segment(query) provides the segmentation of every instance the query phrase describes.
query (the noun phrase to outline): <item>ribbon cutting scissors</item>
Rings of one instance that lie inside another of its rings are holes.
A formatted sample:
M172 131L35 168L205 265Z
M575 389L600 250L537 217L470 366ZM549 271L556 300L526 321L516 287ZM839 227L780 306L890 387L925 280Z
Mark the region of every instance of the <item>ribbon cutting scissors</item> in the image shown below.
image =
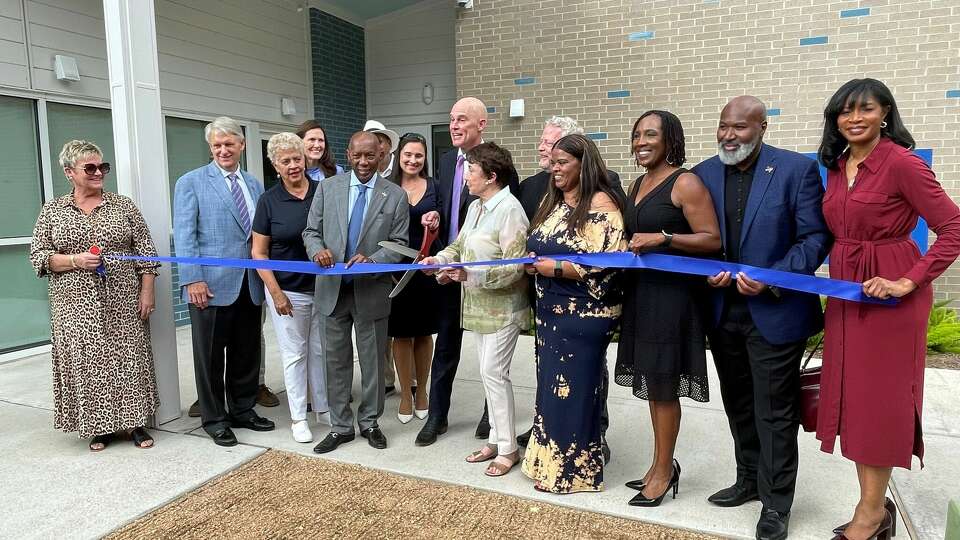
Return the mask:
M439 227L435 230L431 230L425 225L423 239L419 252L407 246L391 241L382 241L378 244L384 248L414 259L412 263L416 263L429 256L430 248L438 235ZM407 270L387 297L392 298L396 297L412 279L415 274L419 270Z

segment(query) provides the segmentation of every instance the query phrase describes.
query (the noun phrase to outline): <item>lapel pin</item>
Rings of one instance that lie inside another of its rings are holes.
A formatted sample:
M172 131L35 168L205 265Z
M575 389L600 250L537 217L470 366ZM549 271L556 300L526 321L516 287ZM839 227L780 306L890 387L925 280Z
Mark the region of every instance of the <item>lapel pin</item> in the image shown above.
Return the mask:
M774 167L772 165L768 165L765 169L765 172L768 174L772 173L774 171Z

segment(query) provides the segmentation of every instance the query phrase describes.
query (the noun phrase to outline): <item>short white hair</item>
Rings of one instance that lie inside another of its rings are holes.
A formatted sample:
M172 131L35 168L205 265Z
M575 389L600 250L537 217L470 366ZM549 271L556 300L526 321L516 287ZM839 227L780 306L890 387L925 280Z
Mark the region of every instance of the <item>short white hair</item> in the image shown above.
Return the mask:
M302 155L304 154L304 144L302 139L294 133L288 132L281 132L270 137L267 146L267 154L270 161L275 163L279 154L291 151L295 151Z
M572 134L584 134L584 129L580 127L576 120L570 117L562 116L555 116L557 115L549 117L545 122L544 127L551 126L555 126L561 129L562 137Z
M243 140L245 139L241 125L235 120L229 117L223 116L216 118L204 127L204 138L209 143L212 135L218 133L226 134L236 136Z
M59 155L59 162L62 168L73 168L79 160L86 157L95 155L102 158L102 152L98 146L91 142L83 140L70 140L64 144Z

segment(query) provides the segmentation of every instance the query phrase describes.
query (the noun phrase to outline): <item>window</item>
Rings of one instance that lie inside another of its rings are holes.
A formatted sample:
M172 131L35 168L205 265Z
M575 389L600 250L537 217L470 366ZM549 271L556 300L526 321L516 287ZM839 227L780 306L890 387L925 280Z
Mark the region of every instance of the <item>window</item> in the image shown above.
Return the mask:
M49 311L46 282L36 278L29 260L29 240L43 201L37 125L36 102L28 99L0 96L0 123L4 128L0 133L0 142L4 149L4 163L0 171L0 238L8 239L0 248L0 298L0 352L19 349L47 341L49 337Z
M0 200L0 238L30 237L38 214L42 204L42 183L39 165L38 132L36 117L35 104L33 100L0 96L0 125L4 126L0 134L0 144L4 149L3 167L0 167L0 193L4 193Z
M66 178L59 164L59 154L64 144L73 139L87 140L97 145L103 153L103 160L115 165L111 110L49 102L47 106L47 114L50 144L50 164L53 180L54 198L71 192L71 184ZM105 191L117 192L117 177L112 173L107 176L104 186Z
M0 274L3 278L0 282L0 303L4 307L0 312L0 353L31 346L48 341L50 328L49 309L47 294L47 279L37 279L29 260L29 244L0 246Z
M174 191L176 182L183 174L209 163L211 159L209 147L204 140L204 128L207 122L171 117L165 117L165 124L169 181L169 195L171 206L174 201Z

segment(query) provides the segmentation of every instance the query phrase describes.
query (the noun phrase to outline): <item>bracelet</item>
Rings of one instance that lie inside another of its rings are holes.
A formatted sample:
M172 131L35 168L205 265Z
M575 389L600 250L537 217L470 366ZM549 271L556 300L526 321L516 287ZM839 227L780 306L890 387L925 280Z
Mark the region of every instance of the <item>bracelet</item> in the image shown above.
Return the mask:
M563 263L559 260L554 260L554 278L563 278Z
M68 257L70 257L70 261L73 269L78 270L80 269L75 260L75 254L72 254Z

